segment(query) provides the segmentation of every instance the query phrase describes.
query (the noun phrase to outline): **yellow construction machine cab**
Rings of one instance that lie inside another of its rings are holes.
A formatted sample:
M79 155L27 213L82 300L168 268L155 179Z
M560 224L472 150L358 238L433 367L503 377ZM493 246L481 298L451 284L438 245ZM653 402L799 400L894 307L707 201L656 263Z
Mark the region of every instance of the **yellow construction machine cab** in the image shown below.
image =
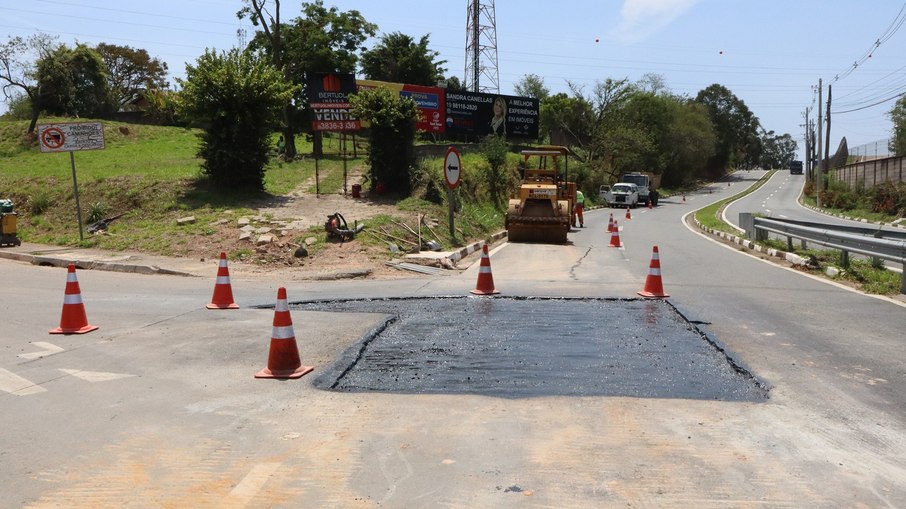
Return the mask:
M541 146L536 148L522 151L523 161L523 177L515 197L509 200L505 224L508 234L508 240L515 242L530 242L565 243L572 223L572 214L576 193L575 182L568 182L568 148L560 146ZM561 158L563 163L560 169Z

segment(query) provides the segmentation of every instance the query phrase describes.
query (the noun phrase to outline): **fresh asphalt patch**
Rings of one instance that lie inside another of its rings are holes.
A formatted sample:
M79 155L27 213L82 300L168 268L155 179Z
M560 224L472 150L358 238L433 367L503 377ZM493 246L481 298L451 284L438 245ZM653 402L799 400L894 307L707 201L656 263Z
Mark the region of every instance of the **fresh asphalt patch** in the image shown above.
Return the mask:
M321 301L292 303L291 309L385 314L385 318L314 379L314 385L322 389L349 392L370 391L423 394L471 394L511 398L549 396L615 396L735 401L765 401L769 390L755 375L735 362L722 347L685 318L667 300L476 297L423 298Z

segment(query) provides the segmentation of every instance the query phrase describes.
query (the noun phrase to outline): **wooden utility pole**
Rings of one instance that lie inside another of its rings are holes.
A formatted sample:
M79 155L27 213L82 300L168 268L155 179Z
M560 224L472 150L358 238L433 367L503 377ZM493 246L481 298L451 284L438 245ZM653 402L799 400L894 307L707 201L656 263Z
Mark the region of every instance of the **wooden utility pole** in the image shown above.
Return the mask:
M823 88L822 81L819 77L818 90L818 121L817 152L818 158L816 172L816 203L819 208L821 207L821 199L823 162L822 140L823 136L822 131L823 128L822 123L822 92Z

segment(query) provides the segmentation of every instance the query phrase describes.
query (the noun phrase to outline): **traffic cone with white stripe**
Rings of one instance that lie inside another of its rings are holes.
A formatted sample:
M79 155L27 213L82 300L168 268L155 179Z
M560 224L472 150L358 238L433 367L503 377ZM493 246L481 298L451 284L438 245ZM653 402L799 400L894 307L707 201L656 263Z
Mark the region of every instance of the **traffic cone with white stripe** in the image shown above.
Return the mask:
M236 309L240 307L234 302L229 275L226 253L221 251L215 287L211 303L207 304L205 308L212 309Z
M83 334L98 329L98 326L88 324L87 316L81 296L80 289L76 276L74 264L69 264L67 278L64 295L64 299L60 324L58 328L49 331L50 334Z
M622 246L619 234L619 228L616 219L613 223L613 227L609 247L615 247L620 248Z
M645 282L644 290L637 292L640 296L651 298L659 298L670 297L664 291L662 283L658 246L653 246L653 252L648 275Z
M491 268L487 244L483 244L482 253L480 263L478 279L476 288L469 293L480 295L486 295L497 294L500 292L495 289Z
M627 220L631 220L632 219L631 217L630 208L628 205L626 209L625 219Z
M614 228L614 220L613 215L611 212L609 219L608 227L607 231L608 233L612 233Z
M287 299L286 288L279 287L273 322L273 329L268 358L267 367L255 374L255 378L267 378L290 379L299 378L312 371L315 367L302 365L295 337Z

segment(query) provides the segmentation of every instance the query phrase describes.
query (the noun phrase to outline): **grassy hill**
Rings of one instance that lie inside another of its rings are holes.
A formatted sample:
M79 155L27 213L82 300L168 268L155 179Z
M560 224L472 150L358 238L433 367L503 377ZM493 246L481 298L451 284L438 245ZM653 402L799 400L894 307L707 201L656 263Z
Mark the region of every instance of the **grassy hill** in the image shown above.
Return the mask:
M315 192L315 167L310 156L288 163L275 158L265 174L265 193L224 192L210 188L201 171L201 160L196 157L198 139L196 130L104 121L105 150L74 152L74 160L81 208L84 240L80 240L70 153L40 153L36 142L25 137L26 121L0 121L0 198L12 199L18 216L18 235L24 242L121 250L129 249L170 256L195 256L200 245L217 245L219 235L237 236L234 229L224 233L223 219L255 214L256 207L292 192ZM461 238L446 241L448 245L473 240L502 225L502 213L489 205L468 206L456 223ZM319 161L319 182L321 194L342 193L344 170L338 140L329 138L325 142L325 157ZM402 208L434 211L431 216L445 219L447 206L409 197L393 201ZM106 234L90 235L86 229L90 223L119 214L125 215L112 222ZM360 174L366 166L365 150L359 147L355 158L347 158L347 172ZM423 161L425 180L443 180L441 161ZM268 257L251 249L237 249L229 256L258 257L263 264ZM301 136L296 144L300 154L311 154L311 145ZM194 215L196 223L178 226L177 218ZM377 239L361 236L360 242L384 246ZM69 119L50 118L41 120L39 124L73 121ZM472 156L472 168L480 167L480 156ZM323 228L313 228L311 233L323 237ZM380 222L392 228L392 218L383 218ZM446 231L446 224L438 226L439 231ZM311 249L315 254L323 244Z

